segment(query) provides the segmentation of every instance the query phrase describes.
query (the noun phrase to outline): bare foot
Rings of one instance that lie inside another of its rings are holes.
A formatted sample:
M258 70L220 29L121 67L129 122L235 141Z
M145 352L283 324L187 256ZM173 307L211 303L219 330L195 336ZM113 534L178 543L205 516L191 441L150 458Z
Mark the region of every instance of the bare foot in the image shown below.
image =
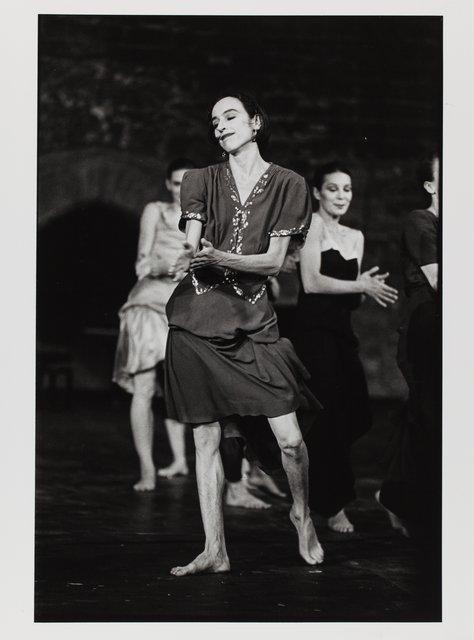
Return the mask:
M337 532L344 533L351 533L354 531L354 527L352 523L348 519L343 508L337 514L327 519L327 523L329 528Z
M309 512L303 517L297 516L292 508L289 516L297 531L299 542L299 553L308 564L314 565L322 562L324 557L324 552L318 540L314 526L311 518Z
M167 478L171 478L175 476L180 475L186 476L189 472L188 467L186 461L179 461L175 460L172 464L167 467L159 469L157 473L158 476Z
M404 525L402 520L392 512L385 507L380 501L380 489L375 494L375 498L382 508L387 512L392 528L398 531L405 537L409 538L410 536L408 529Z
M204 551L193 560L192 562L185 566L180 566L172 568L170 572L173 575L179 577L199 573L213 573L228 572L230 569L230 563L226 552L219 552L215 555L208 552Z
M284 498L286 497L286 493L280 490L276 484L273 478L261 470L257 467L253 467L250 473L247 478L247 482L249 486L265 490L270 494L273 495Z
M151 491L155 490L155 472L154 467L153 469L145 472L142 471L142 474L140 479L137 483L133 485L133 489L138 492Z
M251 509L268 509L271 505L251 494L248 490L245 479L243 479L238 482L232 483L227 482L227 488L225 496L225 505L233 507L239 507Z

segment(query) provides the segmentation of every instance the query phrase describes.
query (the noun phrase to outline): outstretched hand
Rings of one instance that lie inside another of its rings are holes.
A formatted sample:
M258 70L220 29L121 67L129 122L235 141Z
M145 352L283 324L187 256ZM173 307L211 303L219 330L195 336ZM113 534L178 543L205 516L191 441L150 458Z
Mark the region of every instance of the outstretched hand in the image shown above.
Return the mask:
M363 285L363 292L370 296L381 306L385 307L389 304L395 303L398 299L398 290L386 284L385 281L389 274L388 272L381 274L377 273L380 267L376 266L361 274L359 278Z
M178 281L182 279L184 275L189 269L191 260L194 254L193 246L188 242L184 242L181 250L177 255L175 261L171 265L168 274L172 277L173 281Z
M220 264L222 260L222 252L214 248L211 242L202 237L201 242L201 250L195 254L190 263L190 267L193 269L209 266L214 266Z

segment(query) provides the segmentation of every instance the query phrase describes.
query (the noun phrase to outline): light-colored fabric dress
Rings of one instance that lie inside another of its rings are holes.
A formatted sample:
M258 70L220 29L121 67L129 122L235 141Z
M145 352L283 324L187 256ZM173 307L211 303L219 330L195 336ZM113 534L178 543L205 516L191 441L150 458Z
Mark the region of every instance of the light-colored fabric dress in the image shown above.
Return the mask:
M158 277L148 276L138 281L131 291L126 302L119 310L120 328L112 380L130 393L134 393L134 376L138 373L153 369L160 361L164 360L168 330L168 322L165 312L166 305L177 284L166 274ZM185 239L185 234L177 228L180 214L175 212L171 203L155 202L148 206L155 207L157 220L151 254L171 264Z

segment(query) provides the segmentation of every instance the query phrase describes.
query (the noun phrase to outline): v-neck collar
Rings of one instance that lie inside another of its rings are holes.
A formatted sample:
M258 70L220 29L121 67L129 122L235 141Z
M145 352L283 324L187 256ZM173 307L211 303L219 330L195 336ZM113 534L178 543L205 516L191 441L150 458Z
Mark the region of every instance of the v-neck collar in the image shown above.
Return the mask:
M226 161L225 166L225 174L232 193L232 199L236 202L243 208L252 203L251 199L256 195L262 182L264 187L271 170L273 169L274 165L270 162L268 167L262 173L251 190L244 203L242 203L235 179L231 169L229 161Z

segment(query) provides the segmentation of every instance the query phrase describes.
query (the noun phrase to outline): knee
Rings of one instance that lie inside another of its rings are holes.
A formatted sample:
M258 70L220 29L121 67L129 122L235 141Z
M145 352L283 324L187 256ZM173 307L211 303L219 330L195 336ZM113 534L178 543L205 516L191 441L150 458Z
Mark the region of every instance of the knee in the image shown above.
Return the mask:
M303 455L304 447L304 443L301 434L295 435L285 438L279 442L280 450L286 455L293 458L299 458Z
M194 440L197 454L203 454L212 455L219 451L220 437L220 428L200 426L194 428Z
M155 392L155 377L144 374L139 374L135 376L135 381L134 396L143 400L151 402Z

